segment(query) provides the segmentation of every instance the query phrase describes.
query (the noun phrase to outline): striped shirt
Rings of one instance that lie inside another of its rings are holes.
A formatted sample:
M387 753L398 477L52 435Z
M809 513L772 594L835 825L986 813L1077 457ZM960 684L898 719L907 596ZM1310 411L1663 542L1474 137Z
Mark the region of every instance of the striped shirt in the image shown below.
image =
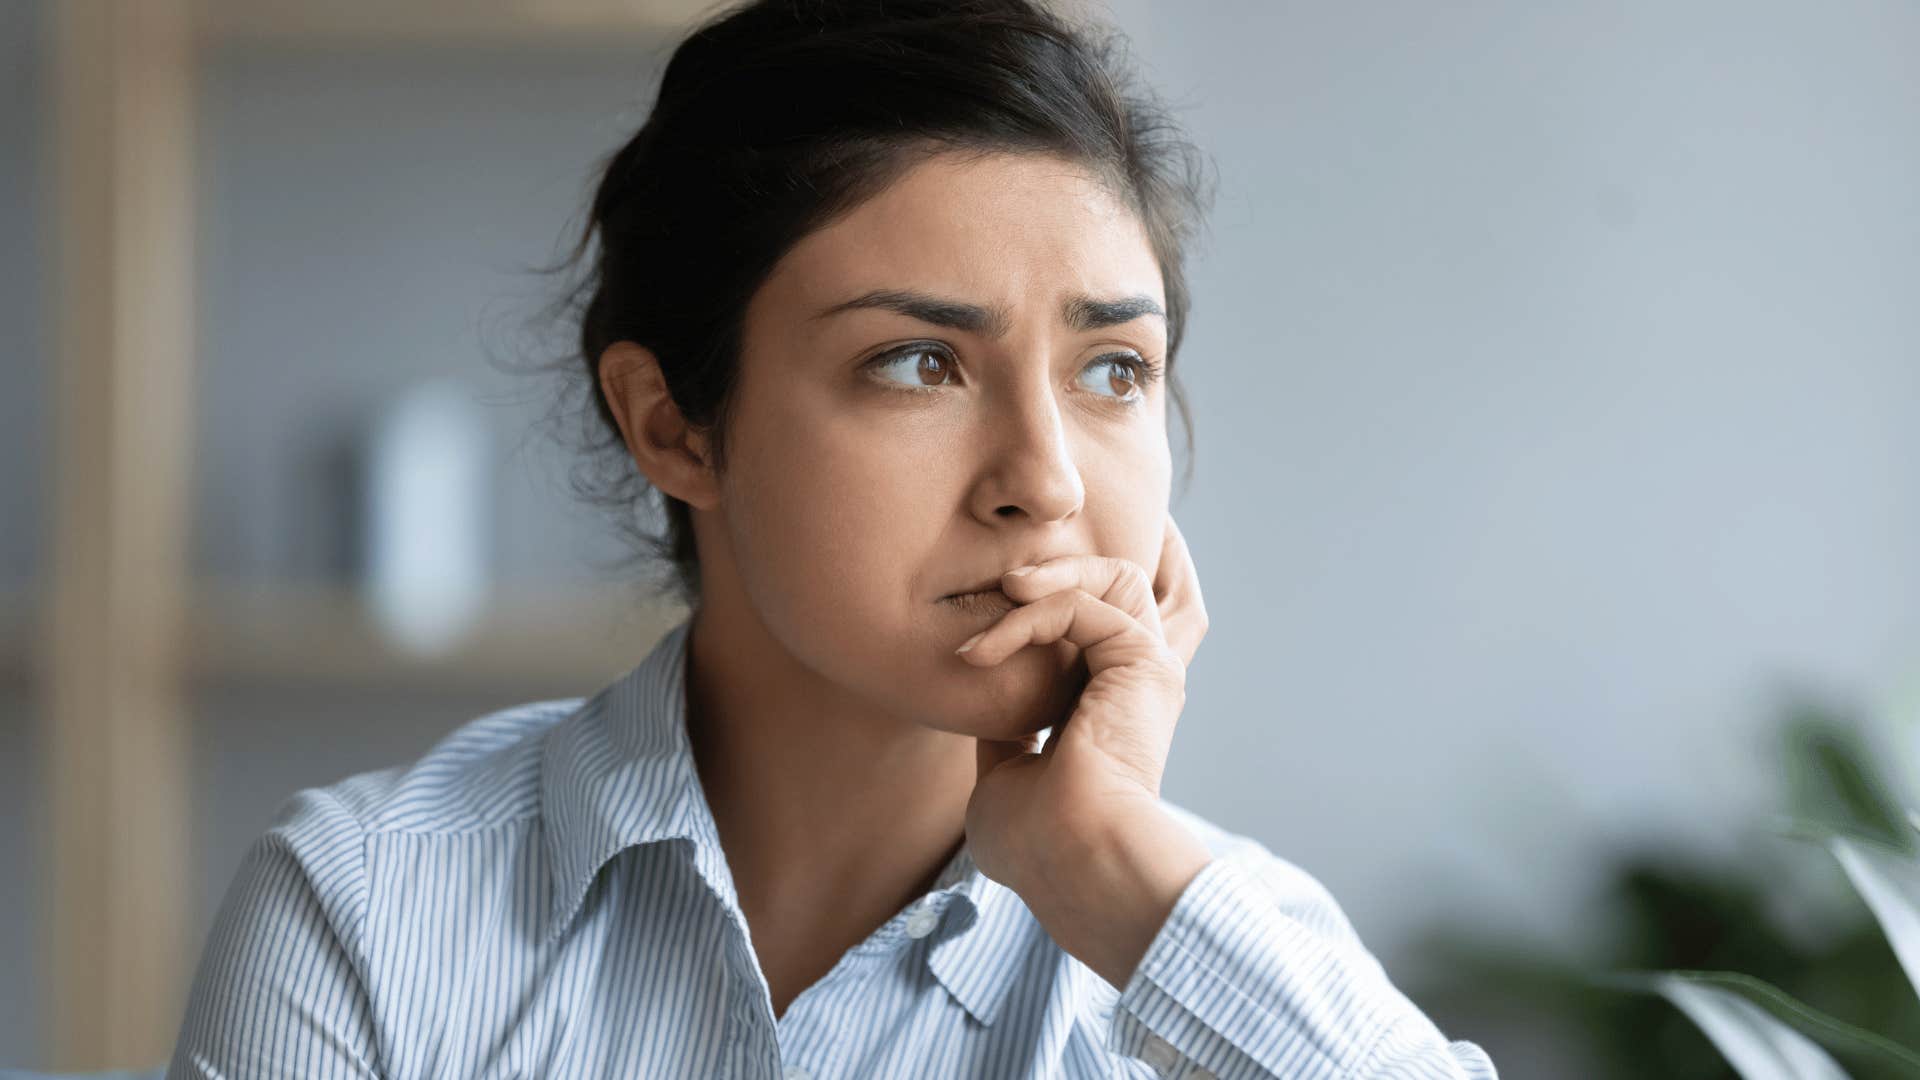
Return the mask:
M297 792L249 850L222 903L199 964L168 1077L196 1077L718 1077L763 1080L857 1077L1494 1078L1494 1067L1475 1044L1448 1039L1392 984L1325 888L1299 868L1169 802L1166 806L1215 856L1186 888L1125 987L1116 989L1054 943L1017 894L979 872L963 843L929 890L874 931L776 1018L686 737L684 678L688 620L680 622L635 668L591 697L525 704L464 723L416 762Z

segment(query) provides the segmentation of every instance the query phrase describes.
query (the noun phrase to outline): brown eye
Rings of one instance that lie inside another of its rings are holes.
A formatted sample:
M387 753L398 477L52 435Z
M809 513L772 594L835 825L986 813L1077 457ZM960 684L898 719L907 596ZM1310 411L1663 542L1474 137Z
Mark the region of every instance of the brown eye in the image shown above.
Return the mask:
M1101 357L1089 363L1080 375L1081 385L1099 396L1110 396L1116 400L1129 403L1142 400L1144 376L1151 376L1151 370L1143 370L1143 363L1136 355L1121 353Z
M952 375L952 362L943 350L926 346L914 346L883 354L872 362L871 366L886 381L906 390L930 390L949 383Z

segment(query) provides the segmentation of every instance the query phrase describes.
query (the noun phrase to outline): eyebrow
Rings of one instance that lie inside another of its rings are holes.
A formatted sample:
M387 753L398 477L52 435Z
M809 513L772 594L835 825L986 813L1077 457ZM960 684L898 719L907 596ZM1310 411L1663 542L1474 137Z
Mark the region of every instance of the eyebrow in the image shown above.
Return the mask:
M917 291L880 289L816 312L815 319L822 319L851 310L872 308L893 311L925 322L998 339L1005 336L1011 325L1011 315L1005 307L980 305L939 297ZM1081 332L1119 325L1147 315L1167 318L1160 304L1146 294L1104 299L1076 294L1062 305L1062 320L1074 331Z

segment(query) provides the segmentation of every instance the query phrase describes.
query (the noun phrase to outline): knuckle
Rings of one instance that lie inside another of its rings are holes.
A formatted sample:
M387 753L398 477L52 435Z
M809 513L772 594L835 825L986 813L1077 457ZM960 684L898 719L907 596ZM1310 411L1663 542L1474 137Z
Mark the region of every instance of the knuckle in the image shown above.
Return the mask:
M1108 560L1109 577L1119 595L1134 600L1150 600L1154 597L1152 577L1144 567L1130 560L1115 558Z
M1063 589L1047 598L1046 617L1051 626L1062 632L1072 624L1077 612L1088 595L1082 588Z

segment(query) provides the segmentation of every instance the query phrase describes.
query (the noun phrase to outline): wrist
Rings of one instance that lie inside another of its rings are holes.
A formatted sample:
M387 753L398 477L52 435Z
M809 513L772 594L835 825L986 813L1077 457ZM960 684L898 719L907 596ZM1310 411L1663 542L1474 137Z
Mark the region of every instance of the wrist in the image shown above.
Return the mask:
M1020 894L1056 943L1115 987L1122 990L1189 883L1213 858L1202 842L1164 810L1156 799L1093 820L1066 825L1050 833L1050 842Z

